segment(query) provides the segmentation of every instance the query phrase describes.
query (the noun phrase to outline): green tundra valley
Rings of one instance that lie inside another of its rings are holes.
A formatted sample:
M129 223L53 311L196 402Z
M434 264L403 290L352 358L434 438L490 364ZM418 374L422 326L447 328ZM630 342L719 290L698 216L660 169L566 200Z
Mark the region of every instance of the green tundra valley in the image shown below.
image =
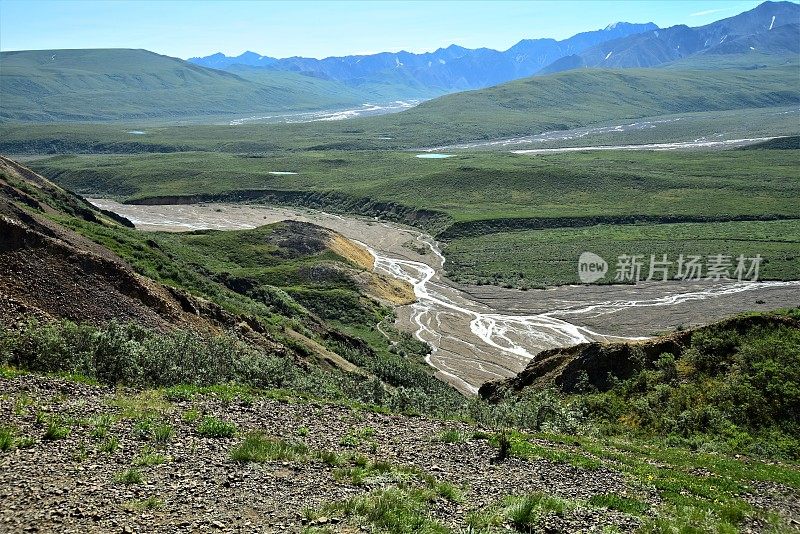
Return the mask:
M800 6L795 2L424 2L342 2L154 3L3 0L0 14L0 532L589 533L786 533L800 530Z

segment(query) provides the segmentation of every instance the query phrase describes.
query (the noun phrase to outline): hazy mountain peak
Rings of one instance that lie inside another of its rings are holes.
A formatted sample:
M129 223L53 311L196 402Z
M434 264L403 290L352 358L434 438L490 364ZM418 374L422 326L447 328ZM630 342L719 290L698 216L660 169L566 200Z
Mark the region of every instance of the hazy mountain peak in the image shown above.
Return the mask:
M544 74L584 67L604 68L651 67L705 53L748 53L755 49L775 54L795 54L800 40L788 30L775 31L780 28L800 22L800 5L790 2L771 2L767 1L748 11L698 27L691 27L681 24L667 28L608 39L603 43L593 45L568 57L557 58L539 73ZM606 26L606 31L616 31L626 23Z

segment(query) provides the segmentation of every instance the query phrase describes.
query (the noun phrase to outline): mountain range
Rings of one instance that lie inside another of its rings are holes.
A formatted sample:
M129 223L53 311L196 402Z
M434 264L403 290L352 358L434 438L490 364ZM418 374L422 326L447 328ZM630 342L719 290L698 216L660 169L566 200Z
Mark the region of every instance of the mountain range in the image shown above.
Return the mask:
M800 50L800 5L789 2L765 2L752 10L696 28L680 25L664 29L655 29L599 43L578 53L561 58L542 70L542 74L582 67L607 68L655 67L665 63L703 54L746 54L752 52L779 54L797 54Z
M366 102L382 104L398 100L425 100L452 93L498 86L507 82L574 69L662 68L666 70L719 70L725 68L743 70L796 65L800 47L800 5L789 2L765 2L752 10L696 28L681 25L663 29L653 24L614 23L601 30L580 33L566 40L540 39L523 40L503 52L486 48L468 49L456 45L423 54L404 52L318 59L297 57L278 59L249 52L233 58L219 54L187 61L142 50L119 49L55 50L1 52L0 61L0 122L42 122L65 121L158 120L225 121L268 117L280 113L361 108ZM564 95L578 105L588 93L564 86L562 91L552 96L557 100ZM528 101L531 95L522 94L519 101ZM774 100L787 101L783 93ZM785 89L797 92L791 83Z
M220 53L205 57L190 58L188 62L205 67L227 70L243 65L278 71L290 71L342 82L352 86L363 86L388 78L398 78L416 82L420 86L442 93L486 87L533 74L560 58L577 53L607 41L657 29L654 23L638 24L619 22L600 30L581 33L564 40L544 39L524 39L504 52L487 48L469 49L454 45L431 52L416 54L403 51L395 53L386 52L369 55L358 55L320 59L297 57L278 59L248 51L236 57L228 57Z
M485 48L469 49L454 45L428 53L390 52L319 59L296 57L280 59L249 51L232 58L219 53L210 56L190 58L189 62L209 68L234 71L246 65L252 71L288 71L340 82L352 87L370 86L381 80L391 79L405 85L422 97L431 93L440 94L487 87L537 74L545 74L583 67L610 68L652 67L701 54L746 54L754 51L775 54L797 54L800 50L800 5L790 2L765 2L752 10L696 28L680 25L662 29L651 22L642 24L618 22L599 30L581 33L561 41L550 39L524 39L504 52Z

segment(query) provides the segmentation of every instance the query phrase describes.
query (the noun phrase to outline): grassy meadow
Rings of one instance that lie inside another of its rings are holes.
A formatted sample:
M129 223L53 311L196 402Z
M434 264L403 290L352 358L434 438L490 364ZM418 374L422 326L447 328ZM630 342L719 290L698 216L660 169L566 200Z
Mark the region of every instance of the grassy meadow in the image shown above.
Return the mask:
M112 156L61 156L30 162L30 166L66 187L86 195L103 195L125 200L159 196L173 196L253 190L330 192L443 212L457 222L527 217L555 218L606 215L702 215L711 216L756 215L800 216L795 200L800 196L800 183L795 172L800 160L800 150L715 151L711 152L599 152L528 156L503 153L466 153L447 159L433 160L416 158L414 153L366 151L307 151L259 157L234 154L195 152L164 154ZM296 172L296 175L274 175L270 172Z
M759 280L792 280L800 278L800 221L794 219L778 221L742 221L703 223L600 225L582 228L560 228L497 233L459 238L449 243L446 249L448 275L454 280L465 283L502 285L521 288L527 288L579 283L577 269L577 259L583 251L594 252L607 260L610 271L604 281L612 281L617 258L621 255L643 255L642 279L647 278L651 254L659 261L664 253L668 255L670 277L676 276L678 256L701 256L704 264L708 256L720 254L732 256L730 273L733 277L739 254L751 259L759 254L765 259L760 267ZM661 280L661 275L657 272L655 278Z
M35 170L80 193L129 201L158 196L206 195L206 199L237 200L236 192L274 193L266 201L307 204L324 209L382 216L390 209L399 212L395 219L404 222L403 212L387 206L397 206L439 214L436 223L425 227L445 241L449 275L458 281L534 287L575 282L574 261L583 249L614 259L620 254L725 254L753 256L757 252L766 258L762 275L768 279L794 279L800 276L797 259L800 182L796 169L800 167L800 149L761 149L757 150L629 152L610 151L539 155L521 155L488 151L462 152L448 159L422 159L407 151L280 151L270 155L250 155L219 152L185 152L150 154L57 156L29 162ZM758 218L791 220L738 221ZM271 172L292 172L296 175L276 175Z
M295 136L303 137L308 146L325 149L370 147L390 136L392 143L380 147L417 147L521 135L574 128L611 120L626 120L658 115L793 106L800 104L800 98L795 90L797 65L791 62L752 70L751 64L739 64L737 68L713 70L699 68L598 70L586 69L531 77L480 90L462 92L427 101L404 113L324 125L317 123L275 129L277 135L267 135L285 147L286 138L296 147ZM131 51L98 50L88 63L68 51L56 51L57 60L65 63L60 80L50 64L52 51L4 53L4 72L0 79L8 104L3 107L0 122L107 122L183 120L198 116L226 123L266 110L335 106L337 100L330 98L332 82L300 79L290 73L264 81L247 80L232 74L176 64L169 58L137 50L133 59L119 60ZM238 128L233 144L246 147L247 130ZM338 87L334 93L344 95L340 100L352 102L352 91ZM142 70L153 73L141 81L135 78L135 73ZM116 76L101 76L94 69L112 71ZM66 139L58 135L51 140L63 146ZM242 150L263 150L263 142ZM219 136L208 139L218 145ZM28 88L28 78L37 80Z

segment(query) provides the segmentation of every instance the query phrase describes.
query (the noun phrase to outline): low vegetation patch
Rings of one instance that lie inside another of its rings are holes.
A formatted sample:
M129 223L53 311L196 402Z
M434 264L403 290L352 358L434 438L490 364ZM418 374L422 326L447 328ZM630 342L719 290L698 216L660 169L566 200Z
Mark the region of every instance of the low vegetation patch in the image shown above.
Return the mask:
M451 532L448 528L432 518L429 508L436 497L435 493L427 489L397 488L390 488L372 492L364 496L354 497L343 502L327 506L323 509L324 513L337 513L363 523L376 530L400 534L409 533L443 534Z
M640 515L644 513L649 509L649 505L635 498L626 496L619 495L615 493L593 495L588 502L590 505L614 510L633 515Z
M115 480L119 483L126 485L140 484L144 482L144 478L141 472L134 468L130 468L116 475Z
M437 486L434 481L420 487L407 484L377 490L339 502L325 505L318 511L309 511L308 515L313 519L323 516L343 516L359 525L380 532L388 532L394 534L409 534L421 532L428 534L449 534L451 530L433 517L432 508L437 499L449 499L454 496L460 498L460 494L449 485Z
M101 442L97 449L101 452L108 453L114 453L119 447L119 439L113 436L109 436Z
M415 470L395 466L386 461L380 460L371 460L364 456L356 453L348 458L346 466L337 468L334 472L334 477L340 481L346 481L356 485L364 485L368 484L375 485L388 484L411 479L415 477L417 473Z
M70 434L71 428L66 424L63 421L59 416L52 416L45 422L45 431L42 439L46 441L50 441L63 440Z
M91 420L91 429L90 434L94 439L101 440L106 438L113 423L113 419L109 414L105 414L96 417Z
M301 443L290 442L269 436L259 431L247 433L245 440L231 450L230 456L233 461L242 463L253 462L260 463L272 461L291 461L304 460L308 458L309 450L307 446Z
M158 444L163 446L171 440L175 432L172 426L168 424L158 424L153 427L152 431L153 441Z
M690 345L678 353L664 353L653 363L641 358L636 372L628 379L615 382L609 391L583 395L575 398L606 433L622 435L626 433L664 437L667 444L695 450L734 453L795 460L800 458L800 424L793 414L800 413L800 332L800 312L796 309L779 316L789 320L784 324L771 324L737 327L711 326L693 333Z
M141 511L153 511L162 509L164 506L164 501L154 496L152 496L145 499L134 501L127 503L128 507L134 510Z
M519 497L510 497L506 499L504 513L505 517L516 530L523 532L528 532L538 528L540 522L545 515L552 514L558 516L562 516L573 507L574 503L564 499L538 492Z
M237 428L234 423L221 420L214 417L208 416L203 418L197 427L197 431L201 436L215 438L226 438L234 436L236 434Z
M507 431L498 433L490 438L490 443L498 448L498 458L512 456L524 459L535 459L542 458L553 462L566 463L576 467L592 470L597 469L602 465L600 460L587 453L580 450L572 450L566 446L550 443L545 440L537 440L532 437L517 431ZM506 454L501 454L505 446Z
M448 429L441 432L437 437L438 441L451 444L464 442L467 440L467 436L462 432L456 429Z
M160 465L170 461L169 457L156 451L149 447L144 447L140 453L132 461L132 465L135 467L145 467L149 466Z

